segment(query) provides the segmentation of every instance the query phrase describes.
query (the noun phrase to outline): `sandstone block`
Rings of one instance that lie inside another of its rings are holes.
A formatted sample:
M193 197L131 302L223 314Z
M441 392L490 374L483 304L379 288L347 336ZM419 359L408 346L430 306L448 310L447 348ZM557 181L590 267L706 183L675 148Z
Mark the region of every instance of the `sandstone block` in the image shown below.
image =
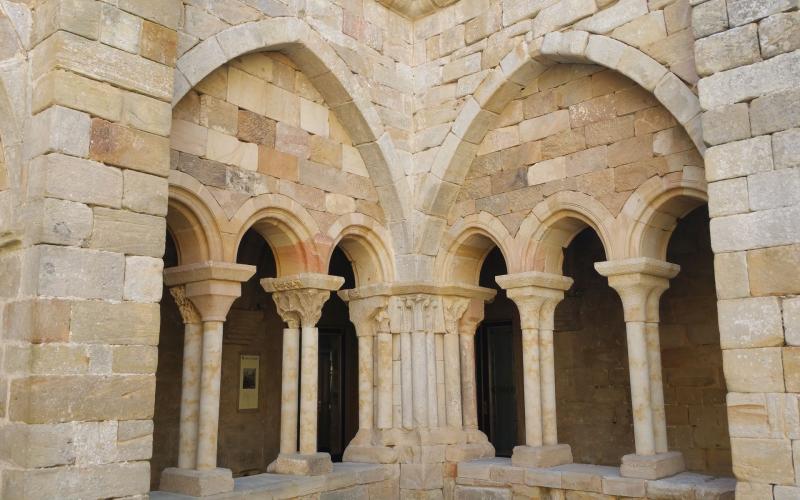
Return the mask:
M663 11L657 10L640 16L614 30L611 35L614 38L632 46L640 48L654 42L665 39L667 35Z
M620 476L627 477L654 480L671 476L684 471L686 467L682 453L673 451L647 456L632 454L623 456L620 471Z
M800 79L800 52L795 52L779 55L765 61L721 72L700 80L698 86L701 105L705 110L717 108L723 106L773 93L796 88Z
M163 274L163 260L159 258L136 256L128 256L126 259L123 299L140 302L156 302L160 301L162 294Z
M575 29L588 31L592 33L605 34L648 13L647 2L644 0L622 0L605 9L600 11L588 18L581 21L575 25Z
M730 143L709 148L706 153L706 176L708 181L714 181L749 175L758 172L772 170L772 149L770 136L761 136L750 139Z
M29 158L52 152L65 153L73 156L86 157L89 152L89 134L91 121L87 114L59 106L51 106L33 117L30 121L28 127L26 148Z
M17 423L3 426L0 430L0 457L17 466L24 468L49 467L74 463L75 459L75 451L72 445L74 431L69 424L60 424L30 425Z
M797 6L792 0L764 0L760 1L752 0L728 0L727 5L728 14L731 26L739 26L768 16L772 14L786 10Z
M477 72L481 70L481 53L475 53L459 59L454 60L446 64L445 65L442 70L442 83L448 83L453 82L463 77Z
M123 175L124 181L123 199L122 207L131 211L161 216L165 216L167 212L168 184L165 179L155 176L130 170L125 170Z
M478 150L477 155L483 155L488 154L493 152L510 148L519 145L520 141L520 132L523 127L510 126L489 131L484 138ZM444 125L443 133L446 134L450 126ZM428 145L433 146L440 144L440 141L435 144Z
M718 301L718 309L720 336L720 342L722 349L781 346L783 342L783 332L781 320L779 299L772 297L756 297L739 299ZM748 269L750 273L752 289L753 274L754 270L752 260L748 254Z
M633 137L616 142L608 146L608 163L610 167L646 160L653 157L654 150L653 136L651 133L643 136Z
M12 399L8 410L11 418L31 423L53 423L86 420L102 420L147 419L152 418L155 383L155 377L151 375L114 376L74 375L72 376L36 376L13 380L12 385Z
M787 391L795 393L800 391L800 348L796 347L783 347L783 361L785 382ZM789 414L789 410L785 413Z
M47 198L31 205L31 237L34 242L38 242L51 244L81 246L88 237L92 230L92 216L91 209L84 204L63 200Z
M750 208L748 200L748 183L746 177L739 177L715 182L708 184L709 203L709 216L714 217L744 213L748 212Z
M327 211L333 214L340 215L354 212L356 207L355 200L349 196L333 193L327 193L325 196L325 206Z
M142 24L142 19L108 4L102 4L101 16L100 33L99 39L103 43L122 50L135 54L139 52L139 43ZM113 121L115 121L111 118L103 117Z
M769 499L773 498L773 485L769 484L748 482L739 480L736 485L735 494L736 498L739 498L743 500L756 500Z
M177 33L174 29L170 29L155 23L144 21L142 25L141 32L140 54L144 57L148 59L170 67L174 66L176 60L178 39Z
M71 338L74 342L89 343L135 345L157 345L158 339L160 312L158 304L138 303L131 302L113 303L97 301L82 301L74 304L71 319Z
M294 155L300 159L307 159L310 153L309 144L309 134L302 129L287 124L283 122L278 122L276 126L276 149L283 152Z
M135 93L127 92L124 95L124 102L122 118L124 123L141 131L148 132L165 137L169 135L171 130L172 110L170 104L165 102Z
M760 22L758 30L761 49L761 53L764 58L769 58L779 54L789 52L800 48L800 12L795 11L786 13L776 14L769 17Z
M31 172L29 177L28 194L34 198L49 197L84 203L114 207L119 207L122 196L122 175L118 169L94 162L60 154L51 154L38 157L31 163ZM92 179L92 183L87 183L85 179Z
M775 169L780 168L795 167L800 165L800 128L798 128L774 134L772 137L773 154L773 158Z
M748 267L750 278L750 287L753 295L781 295L798 293L800 286L798 279L800 278L800 245L788 245L748 251Z
M69 333L70 302L61 300L43 299L29 299L8 303L5 308L3 318L3 327L7 339L19 340L33 343L64 342L68 341Z
M580 19L594 14L598 9L594 0L566 0L564 2L544 8L534 19L532 27L534 39L539 37L568 25Z
M119 346L113 348L112 361L112 369L114 373L143 374L155 374L158 361L157 347L151 346Z
M196 156L203 156L206 152L208 137L208 129L197 124L179 119L172 120L172 127L170 137L170 145L173 149Z
M694 5L692 9L692 25L694 36L697 39L705 37L715 33L718 33L728 28L728 17L725 0L711 0L700 4Z
M329 474L332 470L332 464L329 453L316 453L314 454L283 454L279 455L275 462L268 466L268 472L274 472L280 474L289 474L305 476L315 476Z
M309 138L310 155L309 160L338 168L342 168L342 145L326 137L312 134Z
M794 486L788 486L776 485L773 491L774 499L777 500L789 500L800 497L800 487ZM797 452L794 453L797 455Z
M42 245L34 249L31 258L31 269L34 274L31 278L29 285L41 295L57 297L78 297L90 299L112 299L120 300L122 296L124 273L124 256L118 253L66 247Z
M57 105L92 114L113 121L117 121L121 118L122 102L122 92L112 86L92 80L69 72L57 70L48 73L37 81L32 96L33 113L36 113L51 106Z
M90 152L91 159L114 165L119 166L157 175L166 176L169 170L169 139L109 122L97 118L92 120Z
M794 469L792 461L791 441L787 439L765 439L731 438L731 448L734 474L739 478L746 481L766 481L779 484L794 484Z
M777 93L755 99L750 103L750 118L753 135L758 135L776 132L800 126L800 91L796 89Z
M740 103L705 112L702 116L703 139L706 144L710 146L746 139L751 136L750 120L748 110L748 105L745 103Z
M800 229L800 221L796 220L800 212L800 208L796 207L781 208L716 218L711 221L712 246L716 252L734 251L798 243L798 236Z
M723 350L723 363L725 378L729 392L784 392L785 388L784 384L781 354L781 348L774 347L770 348L740 349Z
M266 146L272 148L275 146L276 132L276 122L268 118L246 110L238 110L238 125L236 135L240 140Z
M440 488L443 486L443 475L442 464L400 464L400 487L404 489L411 489L422 490Z
M795 346L800 345L800 298L792 298L790 299L784 299L782 304L784 328L786 340L787 344Z
M267 83L265 89L265 108L262 114L277 121L296 127L300 125L300 98L294 94L274 85ZM316 119L320 113L313 113L307 109L306 113L307 121ZM316 129L320 130L323 126L318 124ZM324 127L327 131L327 118Z
M522 142L534 141L568 129L570 128L570 115L568 110L560 110L521 122L519 126L519 135Z
M758 37L758 29L754 23L709 36L697 41L695 45L695 56L698 72L701 76L709 75L729 69L754 63L761 59Z
M585 127L587 146L590 147L605 144L611 144L634 136L634 116L628 115L601 121L589 124Z
M562 157L550 159L535 164L528 168L527 177L527 185L532 186L564 178L566 177L566 159Z
M258 169L258 146L255 144L241 142L232 136L209 129L205 155L208 159L239 167L245 170L254 171Z
M56 31L61 30L79 35L88 39L96 40L98 38L101 13L100 5L90 0L66 0L62 2L45 2L34 17L30 33L32 45L42 41Z
M761 172L748 177L749 195L749 201L752 210L763 210L800 204L800 169L780 169L775 171Z
M78 497L101 498L122 497L146 494L149 488L150 468L148 462L131 462L99 465L84 467L64 467L22 470L17 470L9 473L5 482L4 494L11 498L24 498L32 500Z
M134 255L142 255L159 258L163 256L166 225L166 221L163 217L159 217L131 212L124 210L115 210L106 208L94 207L94 226L89 243L90 248L100 249Z
M193 155L184 153L179 153L177 165L178 169L190 175L205 185L220 188L226 188L227 169L226 165L215 161L199 158Z

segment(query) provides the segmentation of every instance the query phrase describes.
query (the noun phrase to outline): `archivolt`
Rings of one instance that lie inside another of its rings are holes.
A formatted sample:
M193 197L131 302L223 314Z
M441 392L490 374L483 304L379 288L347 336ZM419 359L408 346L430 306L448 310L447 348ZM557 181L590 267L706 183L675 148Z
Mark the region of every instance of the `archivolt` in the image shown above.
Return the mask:
M179 261L181 265L211 260L218 261L223 259L223 244L218 221L226 221L224 214L216 201L201 183L189 175L172 169L169 179L169 192L167 224L177 246Z
M339 217L329 228L325 242L319 244L320 248L326 246L324 263L329 263L332 252L338 245L352 263L357 287L383 282L390 282L394 280L394 259L391 251L390 236L387 230L374 219L361 213L351 213Z
M440 252L437 256L434 266L436 281L442 283L457 283L475 285L479 283L480 270L486 256L495 246L499 248L509 268L513 268L517 259L514 243L506 228L498 218L486 212L482 212L465 217L453 226L444 236Z

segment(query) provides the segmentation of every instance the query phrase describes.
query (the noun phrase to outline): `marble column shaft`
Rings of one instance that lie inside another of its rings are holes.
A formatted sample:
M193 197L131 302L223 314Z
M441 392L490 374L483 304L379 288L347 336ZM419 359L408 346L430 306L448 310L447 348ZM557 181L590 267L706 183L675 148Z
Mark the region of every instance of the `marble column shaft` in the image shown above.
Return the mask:
M461 329L459 336L460 349L461 385L463 416L463 425L465 429L472 430L478 430L477 399L476 372L475 361L475 343L474 345L476 323Z
M297 453L298 444L297 422L298 416L298 397L300 330L296 325L283 329L281 389L280 436L280 453L287 454Z
M318 389L318 329L314 326L302 326L301 333L300 420L299 428L300 438L300 444L299 449L301 454L312 454L317 452L317 411Z
M223 321L203 321L202 366L200 389L200 397L198 427L197 460L196 466L198 470L208 470L216 467L218 434L221 366L222 356Z
M367 430L373 428L373 368L374 364L373 353L373 346L375 342L375 337L371 335L360 335L358 338L358 393L359 399L358 403L359 425L359 429Z
M376 337L377 361L377 380L376 387L378 399L378 404L377 427L380 429L388 429L392 427L393 387L393 349L391 333L387 332L379 331Z

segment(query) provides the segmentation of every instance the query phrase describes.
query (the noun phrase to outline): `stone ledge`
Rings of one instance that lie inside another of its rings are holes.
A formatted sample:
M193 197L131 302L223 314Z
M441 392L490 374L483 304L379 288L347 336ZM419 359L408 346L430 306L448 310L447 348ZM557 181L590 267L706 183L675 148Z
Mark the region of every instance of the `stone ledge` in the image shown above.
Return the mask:
M701 498L711 500L733 500L736 481L732 478L719 478L691 472L683 472L667 478L655 480L621 477L619 467L584 464L570 464L547 468L520 467L512 466L511 459L498 457L458 463L456 485L468 486L472 494L477 489L485 488L487 497L494 498L501 492L517 486L524 486L576 491L621 497L674 498ZM517 480L524 477L524 483Z

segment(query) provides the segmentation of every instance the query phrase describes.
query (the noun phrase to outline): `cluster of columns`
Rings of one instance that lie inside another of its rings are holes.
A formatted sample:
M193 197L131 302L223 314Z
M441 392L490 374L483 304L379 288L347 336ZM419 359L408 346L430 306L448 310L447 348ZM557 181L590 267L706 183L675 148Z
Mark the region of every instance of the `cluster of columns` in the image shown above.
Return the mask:
M197 496L211 495L234 490L231 470L217 467L217 451L223 332L223 326L232 303L241 295L241 284L251 278L256 270L253 266L216 262L205 262L166 269L164 275L165 282L177 304L184 323L184 339L178 461L178 467L163 470L160 489Z
M679 266L650 258L635 258L624 260L595 263L595 267L601 275L608 277L609 285L616 290L622 300L626 325L634 432L636 452L622 457L621 476L649 479L656 479L673 475L686 469L681 452L668 452L659 337L659 299L679 270ZM528 272L499 276L495 279L519 308L522 332L525 424L525 445L515 447L511 461L516 465L546 467L572 462L571 450L568 445L557 443L553 334L555 309L572 283L572 279L559 275L540 272Z
M338 290L345 280L341 277L312 273L305 273L279 278L268 278L260 281L265 291L271 292L279 314L286 324L283 331L281 395L280 446L279 456L268 468L269 472L300 475L318 475L332 472L331 455L317 451L318 353L318 324L323 306L330 296L331 291Z
M400 285L377 285L338 292L348 302L351 320L355 326L359 341L359 432L347 448L344 458L348 461L391 463L403 460L402 447L448 444L451 456L462 459L493 455L493 449L484 434L478 430L475 377L474 336L476 327L483 315L483 304L494 296L494 291L477 287L453 287L409 283Z

